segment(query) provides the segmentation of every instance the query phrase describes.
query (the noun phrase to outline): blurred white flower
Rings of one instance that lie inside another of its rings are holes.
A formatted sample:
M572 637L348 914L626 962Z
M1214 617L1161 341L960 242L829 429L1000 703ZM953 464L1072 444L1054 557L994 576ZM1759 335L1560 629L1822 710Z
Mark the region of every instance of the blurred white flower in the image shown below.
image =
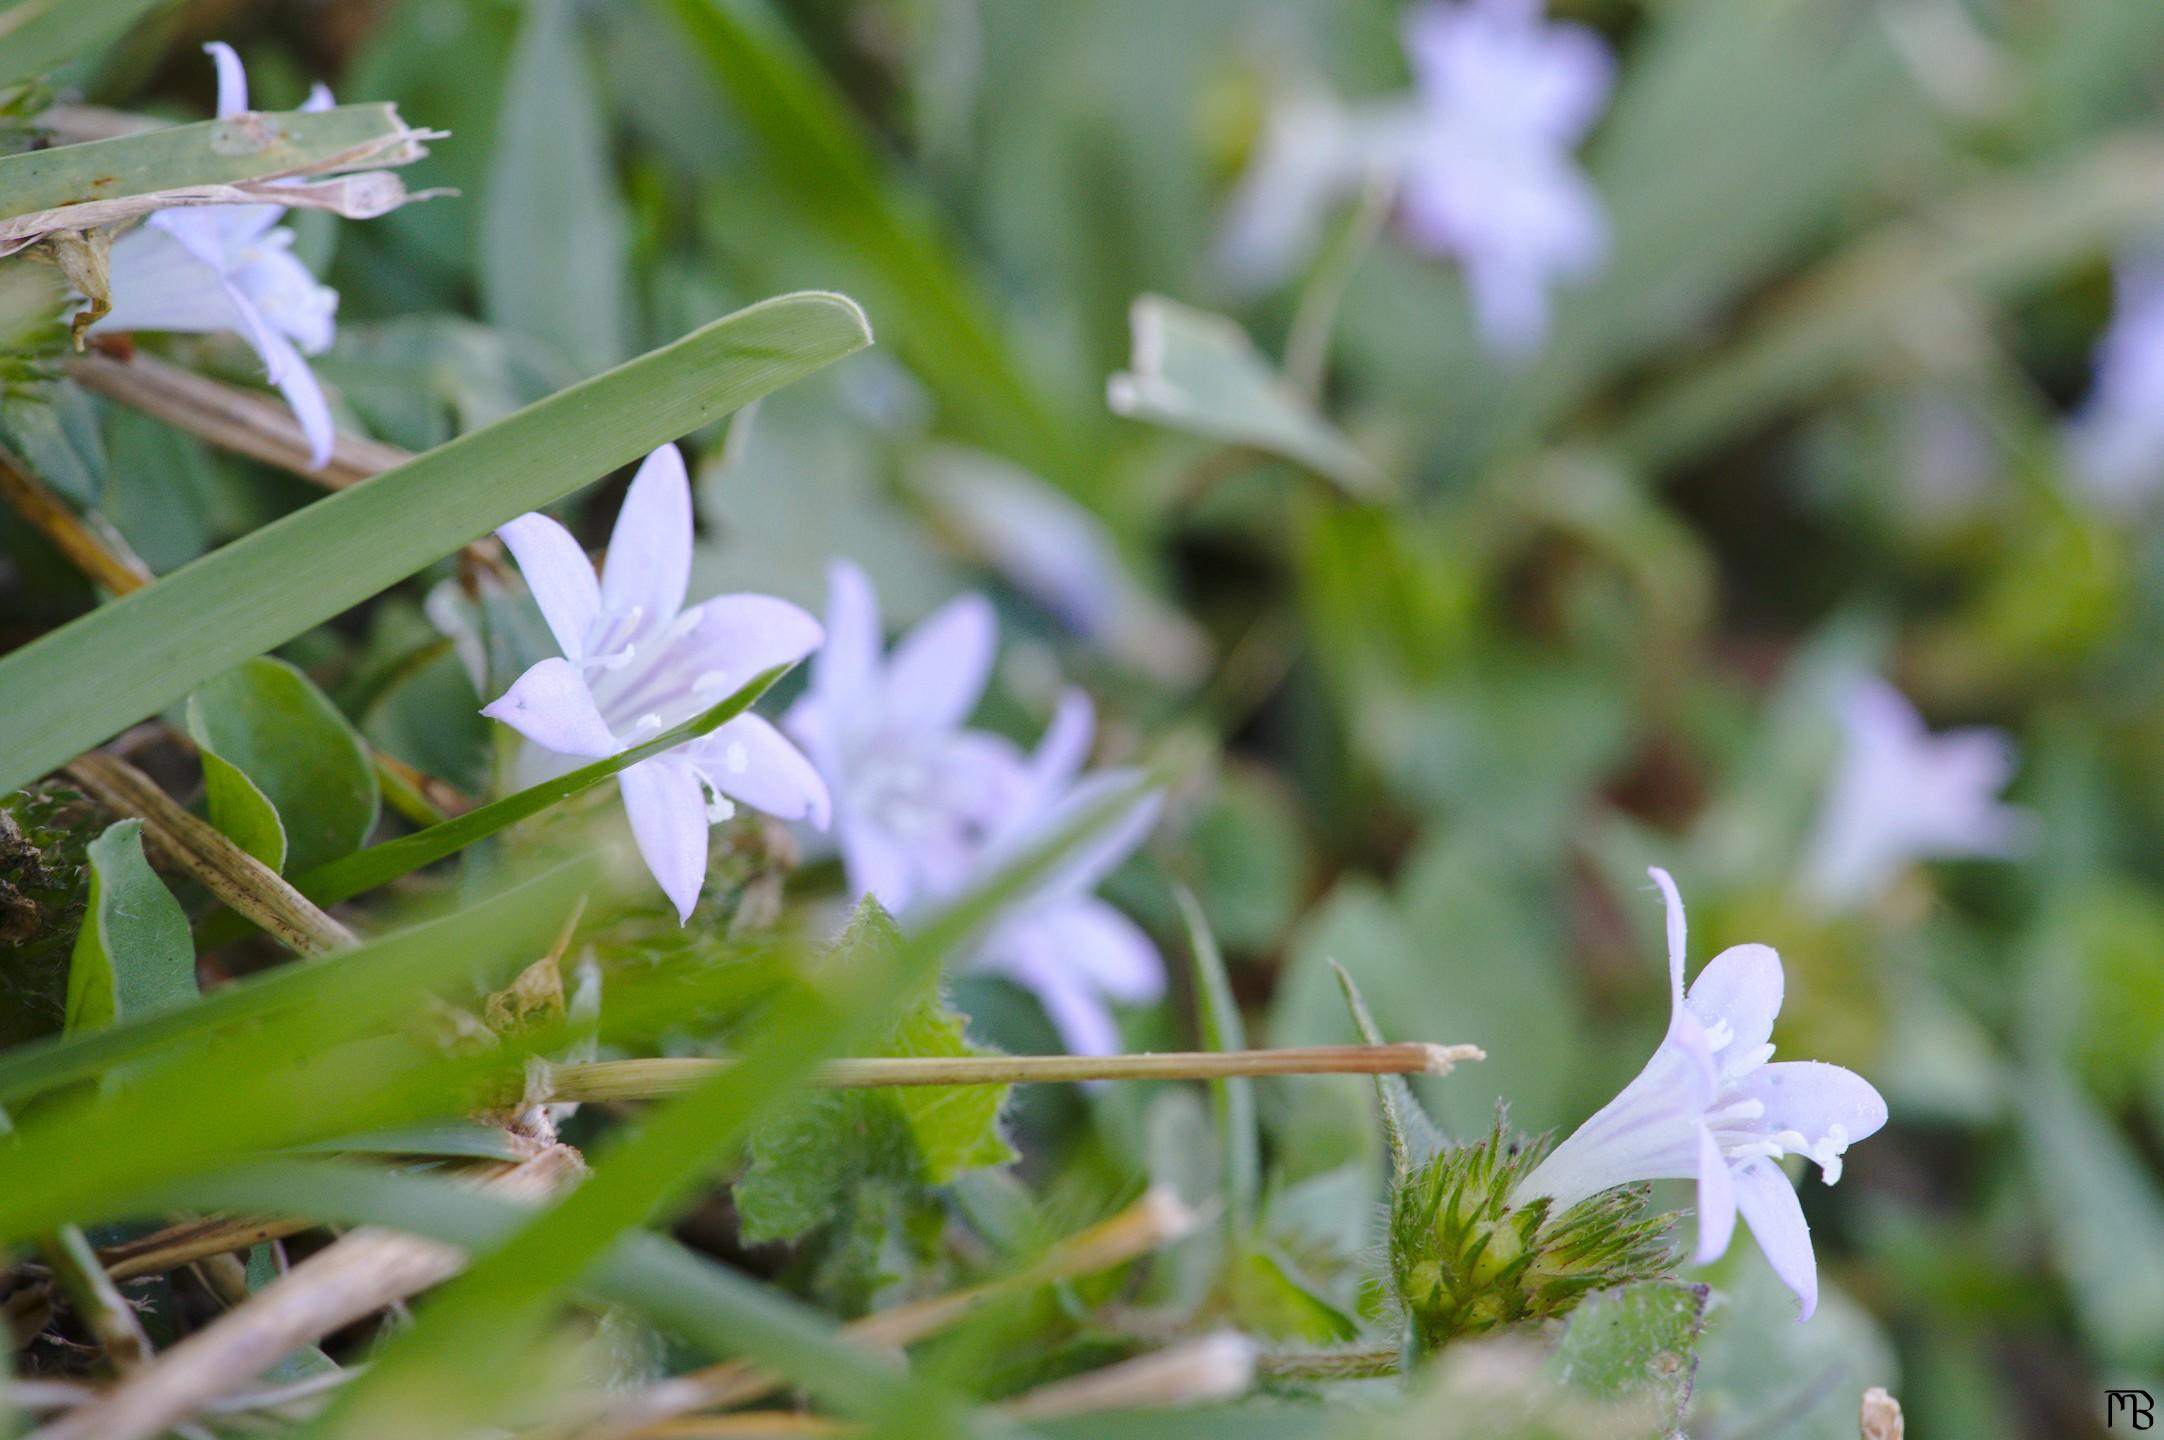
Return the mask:
M303 355L320 354L332 344L338 297L290 253L294 233L277 225L285 210L277 205L179 207L157 211L112 244L109 269L110 311L90 327L94 332L158 331L235 334L255 350L300 423L309 443L311 467L319 468L329 460L336 433L324 393ZM205 46L218 70L218 117L230 118L248 111L246 79L239 57L228 45L216 42ZM330 92L318 85L303 108L320 111L332 107Z
M1802 883L1806 894L1830 909L1849 909L1867 901L1916 859L1965 857L2007 858L2022 852L2032 836L2033 816L1996 799L2016 768L2015 754L2006 735L1991 729L1964 729L1933 736L1905 697L1881 679L1863 675L1849 685L1838 707L1845 742L1805 860Z
M1160 812L1162 795L1141 789L1141 773L1129 769L1081 774L1094 726L1092 708L1081 692L1069 692L1062 699L1001 825L987 840L976 880L989 879L997 870L1056 838L1088 814L1124 795L1133 796L1115 816L1028 887L977 945L968 968L1006 976L1037 996L1072 1054L1106 1054L1118 1050L1118 1030L1109 1004L1148 1005L1161 997L1165 986L1162 958L1140 926L1091 892L1146 838Z
M2072 476L2094 501L2118 513L2139 509L2164 489L2164 263L2152 258L2123 261L2117 269L2115 312L2096 354L2094 383L2090 394L2066 430Z
M1078 691L1065 693L1035 754L1027 755L1004 737L965 727L987 684L998 643L993 612L982 596L963 596L929 616L885 654L877 598L859 568L846 563L833 566L825 644L814 663L811 686L783 722L823 775L833 796L837 839L852 893L874 895L891 913L906 918L992 879L1001 869L1055 838L1096 806L1138 785L1134 771L1080 774L1093 731L1090 704ZM1140 792L1108 824L1011 900L961 966L1008 978L1035 994L1071 1052L1090 1055L1117 1049L1118 1031L1109 1004L1153 1002L1163 991L1162 959L1137 925L1090 892L1144 839L1158 812L1159 796Z
M1548 1195L1558 1215L1582 1199L1619 1186L1654 1179L1696 1180L1698 1188L1698 1263L1707 1263L1726 1253L1739 1212L1776 1273L1801 1301L1800 1320L1815 1311L1818 1282L1809 1228L1780 1158L1800 1154L1820 1166L1826 1184L1839 1180L1845 1148L1876 1133L1887 1120L1886 1103L1870 1083L1847 1069L1822 1062L1772 1062L1771 1028L1782 1004L1785 976L1774 950L1756 943L1731 947L1709 962L1686 992L1684 985L1685 915L1678 891L1666 870L1649 871L1666 903L1672 1010L1668 1033L1640 1075L1552 1152L1517 1188L1514 1204Z
M693 537L690 487L680 452L670 444L651 453L635 476L618 516L600 578L571 533L549 517L529 513L499 528L563 654L534 664L481 713L506 723L546 751L590 760L615 755L707 710L767 669L799 660L822 642L820 624L795 605L760 594L723 595L685 610ZM637 845L648 867L684 920L695 905L706 873L709 825L733 815L732 799L782 818L828 824L828 790L815 768L768 721L746 712L705 735L627 768L616 776Z
M1403 39L1417 82L1412 96L1348 107L1310 89L1293 90L1268 120L1255 162L1235 194L1219 244L1220 261L1234 282L1253 287L1282 279L1312 246L1324 213L1376 173L1395 182L1407 235L1422 250L1455 259L1462 267L1482 337L1494 353L1522 362L1538 351L1548 332L1551 287L1590 276L1606 256L1607 228L1599 199L1571 153L1607 103L1614 65L1600 38L1582 26L1544 23L1540 0L1468 0L1424 5L1409 14Z
M852 563L832 565L824 644L812 662L810 687L784 718L783 726L819 768L833 797L836 836L851 890L872 895L897 916L921 896L951 896L967 884L987 842L1025 785L1027 762L1019 747L999 735L963 727L982 697L997 650L996 619L983 596L963 595L926 619L886 654L877 598L865 574Z
M1463 5L1432 4L1410 14L1404 40L1416 77L1419 104L1406 152L1402 199L1407 228L1419 246L1457 259L1464 271L1480 330L1493 351L1513 359L1527 359L1543 345L1549 325L1549 289L1557 282L1587 278L1605 258L1608 228L1596 194L1570 152L1602 112L1612 83L1614 63L1599 38L1581 26L1543 24L1540 0L1475 0Z

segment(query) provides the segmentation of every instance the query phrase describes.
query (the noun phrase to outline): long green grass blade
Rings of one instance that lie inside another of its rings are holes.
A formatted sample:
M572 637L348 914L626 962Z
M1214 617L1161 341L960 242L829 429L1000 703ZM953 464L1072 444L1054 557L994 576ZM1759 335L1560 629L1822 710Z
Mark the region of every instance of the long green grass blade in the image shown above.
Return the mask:
M297 889L319 904L329 905L361 893L449 855L587 789L652 756L710 732L751 707L791 667L783 665L761 673L718 704L687 721L639 745L475 809L462 816L313 869L296 879Z
M1236 1245L1250 1239L1261 1183L1260 1139L1252 1080L1227 1078L1210 1082L1213 1112L1223 1153L1227 1229ZM1246 1049L1244 1028L1219 945L1198 901L1185 886L1173 887L1187 932L1192 957L1197 1013L1202 1042L1207 1049L1220 1051Z
M0 660L0 791L25 783L184 696L200 683L325 621L524 512L539 508L668 442L870 343L864 312L844 296L814 292L768 300L708 325L686 337L298 511Z
M0 220L92 201L106 201L198 186L238 183L320 169L342 156L398 158L394 151L412 151L411 131L391 104L353 104L315 113L263 113L152 130L107 139L0 157Z

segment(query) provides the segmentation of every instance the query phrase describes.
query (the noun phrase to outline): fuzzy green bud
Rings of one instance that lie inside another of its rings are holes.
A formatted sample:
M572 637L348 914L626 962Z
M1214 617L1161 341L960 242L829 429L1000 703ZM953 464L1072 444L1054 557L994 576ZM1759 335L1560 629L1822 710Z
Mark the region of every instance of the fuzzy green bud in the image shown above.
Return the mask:
M1393 1193L1389 1243L1392 1281L1408 1320L1408 1346L1415 1356L1430 1353L1451 1340L1515 1323L1560 1316L1593 1291L1666 1274L1675 1258L1666 1238L1671 1216L1644 1214L1642 1189L1622 1188L1588 1198L1557 1217L1544 1197L1514 1208L1509 1197L1545 1152L1545 1143L1514 1141L1499 1124L1485 1141L1449 1148L1402 1178Z

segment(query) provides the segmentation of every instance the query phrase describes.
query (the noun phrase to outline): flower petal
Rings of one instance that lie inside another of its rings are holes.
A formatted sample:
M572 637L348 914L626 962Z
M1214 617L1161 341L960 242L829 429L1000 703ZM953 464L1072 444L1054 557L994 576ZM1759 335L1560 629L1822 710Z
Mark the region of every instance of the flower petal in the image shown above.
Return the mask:
M648 454L631 482L613 529L599 582L602 607L613 618L637 612L640 618L624 638L658 632L682 611L689 578L693 542L693 509L689 481L682 455L674 444L666 444Z
M279 352L280 365L273 366L274 371L282 371L274 382L296 417L310 446L309 469L318 471L329 462L336 440L335 424L321 384L306 361L281 334L270 336L272 347Z
M1119 1047L1118 1027L1104 996L1084 973L1065 964L1056 936L1032 918L1003 924L988 937L976 960L976 968L1003 975L1036 996L1070 1054L1095 1055L1114 1053Z
M1701 1179L1704 1116L1716 1089L1718 1075L1701 1026L1687 1009L1675 1015L1668 1034L1637 1077L1550 1153L1513 1193L1514 1204L1543 1194L1552 1197L1557 1215L1583 1199L1614 1187L1654 1179Z
M774 597L755 594L734 594L715 597L685 612L686 635L671 650L672 664L679 652L701 672L692 680L708 696L706 704L716 703L760 673L775 666L794 663L821 647L825 632L819 622L802 608Z
M884 640L877 596L864 572L851 561L837 560L829 568L829 595L824 642L813 664L812 683L821 696L838 706L853 705L866 694L878 670ZM829 717L832 724L847 725L846 716Z
M1166 987L1163 960L1155 945L1131 918L1100 899L1085 897L1033 918L1039 931L1059 953L1063 966L1087 977L1092 985L1111 999L1128 1004L1146 1004L1161 998Z
M1725 1253L1732 1238L1737 1216L1737 1204L1734 1181L1727 1162L1711 1130L1701 1126L1699 1136L1698 1197L1698 1243L1694 1258L1699 1265L1709 1263Z
M804 820L823 830L830 823L831 805L827 785L812 764L765 719L747 713L729 721L710 734L683 747L681 751L715 789L758 810L781 819Z
M1785 993L1783 968L1775 950L1758 943L1730 947L1711 960L1690 985L1684 1003L1708 1031L1719 1034L1725 1027L1731 1037L1721 1051L1722 1059L1749 1057L1768 1042Z
M641 857L679 914L680 923L687 920L698 899L706 872L708 853L708 823L705 795L697 772L674 757L665 754L633 766L616 777Z
M1737 1206L1777 1276L1802 1302L1798 1321L1808 1320L1815 1311L1818 1291L1814 1250L1801 1206L1786 1174L1772 1161L1761 1159L1746 1163L1734 1172Z
M1079 782L1016 841L1003 858L1016 859L1025 849L1055 841L1067 829L1123 794L1133 798L1102 821L1091 835L1077 843L1029 888L1032 896L1043 899L1089 893L1145 840L1162 810L1162 792L1140 789L1142 771L1121 770L1095 773Z
M202 49L212 57L217 75L216 117L220 119L232 118L248 111L248 87L244 66L236 51L226 42L213 41L205 44Z
M889 659L884 680L884 713L897 726L934 731L952 729L965 721L983 695L997 650L997 625L992 606L982 595L969 594L956 598L915 627L895 648Z
M111 310L90 327L95 332L164 331L182 333L245 332L246 320L241 311L242 299L223 282L222 261L214 232L206 242L199 232L185 236L159 221L177 217L179 212L161 212L113 242L109 263ZM209 244L212 253L207 260L190 238Z
M1659 867L1650 867L1648 873L1662 893L1666 908L1666 927L1672 1002L1672 1009L1680 1009L1685 998L1683 981L1687 932L1685 914L1679 892L1669 872Z
M535 663L500 697L482 709L483 714L507 724L547 750L597 759L617 752L621 746L595 704L591 692L577 666L565 659L554 657Z
M1765 1117L1750 1128L1771 1133L1792 1129L1815 1143L1841 1127L1847 1144L1855 1143L1879 1131L1889 1118L1885 1100L1869 1081L1845 1068L1822 1061L1766 1063L1735 1081L1726 1094L1736 1099L1763 1101Z
M568 659L578 663L585 659L587 642L601 609L600 591L591 563L569 532L555 520L537 513L529 513L500 526L497 534L510 549L558 645Z
M854 896L872 895L891 915L901 915L915 897L916 887L911 855L907 848L876 824L844 814L836 821L837 841L847 879Z

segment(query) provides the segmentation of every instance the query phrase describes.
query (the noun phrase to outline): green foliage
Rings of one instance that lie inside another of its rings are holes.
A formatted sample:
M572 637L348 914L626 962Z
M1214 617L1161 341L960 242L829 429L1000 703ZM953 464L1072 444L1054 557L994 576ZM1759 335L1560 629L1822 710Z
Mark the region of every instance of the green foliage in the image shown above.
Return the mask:
M168 0L17 0L0 13L0 82L13 82L52 68L111 42L128 26Z
M211 822L271 868L303 872L336 860L362 846L381 812L377 779L363 746L339 711L296 667L267 656L249 662L195 691L186 702L187 727L202 757Z
M1544 1155L1547 1145L1514 1137L1499 1120L1484 1141L1446 1148L1393 1188L1389 1226L1389 1275L1406 1317L1409 1354L1428 1355L1456 1340L1527 1320L1571 1314L1591 1292L1659 1277L1675 1263L1666 1237L1674 1216L1646 1213L1643 1189L1613 1189L1583 1200L1554 1217L1546 1196L1514 1204L1513 1191Z
M1711 1292L1709 1287L1656 1280L1637 1282L1589 1295L1568 1317L1549 1365L1561 1383L1600 1400L1650 1400L1662 1409L1659 1429L1647 1432L1651 1440L1664 1440L1682 1424L1697 1365L1696 1346L1704 1325Z
M480 290L484 314L501 333L543 344L582 374L593 374L620 360L626 343L624 307L625 220L608 165L607 143L574 8L568 0L537 0L526 6L511 56L480 224Z
M88 846L89 888L82 925L75 942L69 972L65 1028L70 1035L94 1031L184 1005L198 997L195 955L185 913L149 865L143 850L141 820L119 820Z
M755 1243L798 1241L819 1230L801 1267L815 1293L846 1312L861 1312L883 1287L905 1277L924 1256L926 1234L937 1235L939 1210L930 1192L972 1170L1007 1164L1017 1157L1000 1124L1005 1086L925 1087L813 1091L798 1097L752 1131L747 1146L749 1161L733 1192L746 1239ZM911 1000L865 1054L903 1056L954 1056L995 1053L964 1040L964 1020L933 992ZM838 944L837 964L889 963L902 944L901 932L873 899L864 900Z
M0 723L0 784L19 784L185 694L205 679L285 641L443 556L494 526L555 499L685 432L870 342L862 311L840 296L807 295L764 302L315 504L0 660L0 686L23 698ZM72 694L67 677L93 666L108 679L87 703ZM166 643L176 625L199 638L187 648Z

